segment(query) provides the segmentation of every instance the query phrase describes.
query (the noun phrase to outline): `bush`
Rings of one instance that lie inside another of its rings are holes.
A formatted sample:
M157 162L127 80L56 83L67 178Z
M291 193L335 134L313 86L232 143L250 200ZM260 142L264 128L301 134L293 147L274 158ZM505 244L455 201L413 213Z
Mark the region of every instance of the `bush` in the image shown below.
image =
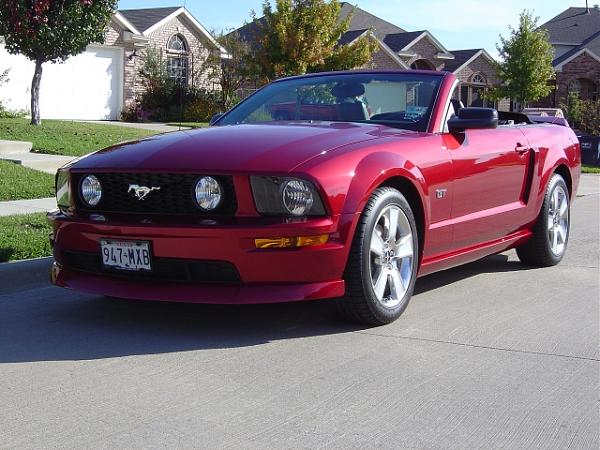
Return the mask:
M573 128L577 129L584 133L597 136L600 135L600 101L586 100L580 99L578 95L572 92L569 96L560 103L560 107L565 111L567 117Z
M183 115L183 120L189 122L208 122L214 115L222 110L218 93L210 92L205 90L201 90L196 93L196 98L190 101L186 106Z
M169 77L165 61L156 49L151 48L146 50L144 58L144 64L140 72L145 91L134 104L129 106L122 114L123 120L130 121L138 121L146 119L163 122L186 121L205 121L209 119L217 112L223 109L220 103L220 96L205 89L181 84Z

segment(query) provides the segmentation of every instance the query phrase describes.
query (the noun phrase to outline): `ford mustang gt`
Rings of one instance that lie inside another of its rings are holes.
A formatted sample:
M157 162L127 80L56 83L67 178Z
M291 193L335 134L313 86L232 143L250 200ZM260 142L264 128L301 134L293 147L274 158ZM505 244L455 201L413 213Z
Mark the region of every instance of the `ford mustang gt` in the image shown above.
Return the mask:
M514 248L523 263L539 266L555 266L564 256L569 238L570 204L576 193L580 174L580 148L575 134L566 126L532 123L525 115L484 108L465 108L458 100L457 77L447 72L409 71L356 71L305 75L274 81L223 115L214 118L209 128L161 135L119 145L88 155L60 169L56 176L57 210L50 213L54 259L52 282L59 286L117 298L206 303L261 303L333 298L344 316L368 324L387 324L403 314L418 277Z

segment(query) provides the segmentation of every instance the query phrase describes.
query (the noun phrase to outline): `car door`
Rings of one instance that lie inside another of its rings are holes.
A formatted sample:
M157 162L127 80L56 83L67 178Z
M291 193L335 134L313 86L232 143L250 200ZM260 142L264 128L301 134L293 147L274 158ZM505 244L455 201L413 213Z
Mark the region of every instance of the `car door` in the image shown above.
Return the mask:
M501 126L495 129L471 129L459 134L444 134L444 142L450 153L452 161L453 187L452 221L453 225L453 245L455 249L472 247L482 243L501 238L518 229L522 224L530 155L529 146L525 136L517 126Z

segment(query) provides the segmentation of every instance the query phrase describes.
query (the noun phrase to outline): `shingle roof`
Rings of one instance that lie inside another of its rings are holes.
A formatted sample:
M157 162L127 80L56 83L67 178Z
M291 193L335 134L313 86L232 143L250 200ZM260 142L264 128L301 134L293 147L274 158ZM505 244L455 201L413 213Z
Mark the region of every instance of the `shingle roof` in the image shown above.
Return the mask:
M119 10L120 13L134 26L142 33L171 14L180 9L180 7L164 7L160 8L133 9L127 10Z
M600 9L596 8L590 8L588 15L586 8L578 7L571 7L561 13L540 27L547 30L552 43L563 43L580 44L591 36L600 30Z
M371 28L378 37L382 37L387 34L398 33L404 32L405 30L370 13L347 2L342 2L342 6L339 17L339 20L344 20L348 15L352 13L352 17L350 23L348 31L362 30Z
M349 31L343 34L338 41L338 45L345 45L350 43L368 31L368 29L361 29L357 30Z
M454 72L481 50L482 49L466 49L462 50L451 50L450 53L455 56L453 60L448 60L445 62L444 71Z
M424 33L426 32L423 30L420 31L410 32L404 32L388 34L383 37L383 42L394 51L399 52L403 49L414 40Z
M341 45L348 42L341 42L346 40L351 41L350 37L355 36L356 37L368 29L372 29L377 37L382 38L387 34L394 33L404 33L403 29L395 25L381 19L365 11L346 2L342 2L342 6L338 20L343 21L350 13L352 16L348 30L341 38L338 44ZM252 44L256 41L256 36L258 29L256 22L251 22L246 24L234 31L238 33L241 39ZM262 17L256 20L261 23L265 18Z
M556 66L560 64L568 59L583 49L587 49L591 51L598 56L600 56L600 30L595 33L583 41L580 45L573 48L554 60L551 65Z

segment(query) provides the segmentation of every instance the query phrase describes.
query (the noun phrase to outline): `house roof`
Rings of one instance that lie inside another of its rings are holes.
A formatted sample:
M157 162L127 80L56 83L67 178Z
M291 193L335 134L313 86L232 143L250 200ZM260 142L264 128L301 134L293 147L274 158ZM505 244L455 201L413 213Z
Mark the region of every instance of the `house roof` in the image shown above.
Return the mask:
M405 32L405 30L370 13L347 2L342 2L339 18L340 21L346 19L350 13L352 17L350 22L348 31L355 31L359 30L372 29L376 36L380 38L387 34Z
M157 23L166 18L180 9L180 7L162 7L160 8L130 9L131 10L118 10L122 15L142 33L143 33Z
M451 72L455 72L456 70L460 68L468 62L478 53L483 49L466 49L464 50L453 50L449 51L456 57L452 60L448 60L445 64L444 70Z
M413 32L403 32L384 35L382 40L393 50L396 52L400 52L409 44L422 35L426 31L417 31Z
M585 7L570 7L540 27L548 31L551 43L556 44L567 44L578 45L600 30L600 8L589 8L589 14Z
M344 45L349 44L351 43L364 34L370 30L366 29L360 29L358 30L348 31L342 35L338 41L338 45Z
M145 36L149 36L159 27L176 17L182 15L186 18L192 29L194 29L202 35L213 45L219 50L222 58L229 58L230 56L227 52L203 26L183 7L162 7L160 8L148 8L142 9L120 10L114 15L118 17L119 15L134 27L131 31L140 33Z

